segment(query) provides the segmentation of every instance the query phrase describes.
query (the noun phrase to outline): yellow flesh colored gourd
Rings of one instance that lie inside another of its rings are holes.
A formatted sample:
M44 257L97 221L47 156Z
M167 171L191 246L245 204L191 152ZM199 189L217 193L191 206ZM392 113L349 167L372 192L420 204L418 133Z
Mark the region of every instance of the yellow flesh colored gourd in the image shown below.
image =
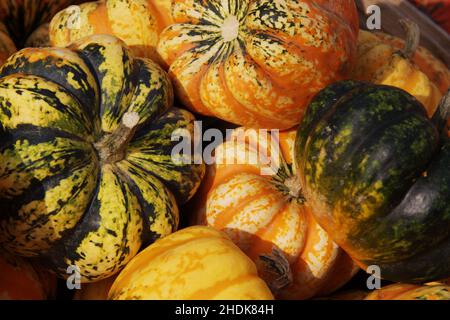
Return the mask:
M162 300L166 299L177 300L208 300L212 299L227 300L272 300L273 296L264 281L258 276L255 264L224 234L209 227L196 226L184 229L154 243L135 257L118 276L109 293L109 299L127 300L131 299L144 300Z
M413 57L418 47L420 32L416 24L406 20L402 20L401 22L407 32L407 38L405 48L399 52L391 43L382 43L380 39L377 35L367 31L360 30L358 49L358 61L353 76L354 79L373 82L373 83L394 86L403 89L417 98L425 107L430 116L434 113L443 94L442 90L430 79L425 70L421 70L415 63ZM444 73L443 78L448 74Z

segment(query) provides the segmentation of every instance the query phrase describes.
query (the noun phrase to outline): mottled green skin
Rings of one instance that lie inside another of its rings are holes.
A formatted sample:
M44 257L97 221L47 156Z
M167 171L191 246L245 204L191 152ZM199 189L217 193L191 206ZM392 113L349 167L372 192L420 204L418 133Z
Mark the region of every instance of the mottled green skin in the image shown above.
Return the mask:
M176 130L186 130L193 136L195 118L190 112L173 107L172 87L166 73L155 63L146 59L135 58L119 39L104 34L83 39L68 48L24 49L10 57L0 70L0 247L19 255L38 258L61 277L67 277L67 266L76 265L80 268L81 280L86 282L99 280L118 272L141 248L177 230L179 221L179 206L189 200L198 188L205 171L204 164L179 163L172 161L172 150L178 142L171 139ZM122 144L116 143L122 136L123 116L128 113L138 114L139 118L136 126ZM113 151L111 157L104 158L104 140Z
M425 110L417 100L402 90L391 87L352 82L341 82L328 87L318 94L311 104L297 134L296 147L296 163L306 198L317 220L346 251L355 259L366 265L378 265L382 267L382 277L393 281L414 282L430 281L450 277L450 141L440 138L440 130L427 116Z

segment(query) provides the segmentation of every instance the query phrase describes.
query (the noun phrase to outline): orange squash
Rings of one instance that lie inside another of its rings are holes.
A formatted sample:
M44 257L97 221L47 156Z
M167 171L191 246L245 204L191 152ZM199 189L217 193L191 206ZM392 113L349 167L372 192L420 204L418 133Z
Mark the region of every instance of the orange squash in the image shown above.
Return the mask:
M172 5L172 16L175 23L161 33L157 51L168 66L178 98L193 111L249 127L288 129L299 123L309 100L326 85L349 75L350 67L355 60L358 28L357 11L353 0L285 0L281 1L263 0L258 1L246 0L239 1L173 0Z
M56 277L40 267L30 264L27 260L2 252L0 253L0 300L43 300L53 298L56 292Z
M151 58L156 61L160 61L156 53L156 46L159 38L159 34L166 26L172 22L170 12L171 4L171 0L102 0L100 1L84 3L76 8L68 8L55 15L50 24L50 41L53 46L65 47L75 41L87 36L98 34L106 34L113 35L123 40L137 57Z
M215 149L216 164L208 168L206 177L197 195L195 215L192 224L206 224L225 232L257 265L259 274L269 285L277 298L286 299L303 299L325 295L334 291L350 280L358 269L347 255L330 238L314 220L300 192L296 178L295 168L291 166L295 136L295 131L281 132L279 140L274 133L267 136L258 130L237 128L229 140ZM271 167L264 165L272 157Z
M207 227L191 227L179 231L152 244L134 258L130 262L117 277L109 293L109 298L113 299L166 300L208 300L212 299L225 300L269 300L274 298L264 282L258 277L256 268L252 261L243 253L222 233Z

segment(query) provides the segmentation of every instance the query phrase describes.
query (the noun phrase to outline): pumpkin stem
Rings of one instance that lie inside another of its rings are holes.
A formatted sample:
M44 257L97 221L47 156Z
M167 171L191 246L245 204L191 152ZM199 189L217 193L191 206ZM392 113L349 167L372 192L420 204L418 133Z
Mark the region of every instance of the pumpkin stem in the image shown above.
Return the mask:
M420 29L418 24L408 19L402 19L399 21L406 34L405 47L400 52L402 56L409 60L411 59L417 50L420 44Z
M289 192L289 196L293 198L298 200L302 199L304 200L300 183L299 178L297 175L293 175L285 180L284 184L287 188Z
M100 159L103 163L114 163L121 160L125 157L125 153L126 147L133 136L138 123L139 123L140 118L137 112L128 112L123 115L121 124L110 134L108 134L102 139L94 145L98 151Z
M293 277L291 268L289 262L282 251L277 248L273 248L272 253L263 255L259 257L266 271L270 274L274 275L274 279L267 281L270 288L272 292L276 293L290 285L293 281Z
M272 178L272 182L278 190L290 199L290 200L297 201L297 203L302 204L307 201L303 195L300 180L298 175L293 172L292 165L288 164L284 161L282 161L281 166L276 175Z
M439 105L432 118L433 123L435 124L439 132L445 132L444 136L447 136L447 122L450 117L450 88L440 101Z

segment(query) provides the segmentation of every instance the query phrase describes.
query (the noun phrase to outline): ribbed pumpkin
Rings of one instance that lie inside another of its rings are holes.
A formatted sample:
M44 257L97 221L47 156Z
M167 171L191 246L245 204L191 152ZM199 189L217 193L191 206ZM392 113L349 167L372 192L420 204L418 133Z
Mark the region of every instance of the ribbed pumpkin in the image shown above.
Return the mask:
M357 80L368 81L378 84L391 85L402 89L408 92L417 98L425 107L429 115L433 115L440 100L450 86L450 73L447 67L424 48L419 48L420 32L418 25L408 20L401 20L407 34L406 41L401 40L381 33L373 33L362 30L360 32L358 46L358 60L354 71L353 78Z
M81 289L77 290L73 298L75 300L107 300L109 291L116 278L116 275L96 282L82 284Z
M40 29L39 33L44 36L45 41L40 40L39 44L43 46L48 44L48 24L55 13L72 4L84 2L80 0L0 0L0 65L13 53L19 48L32 45L37 45L36 38L36 34L29 38L38 29Z
M376 290L366 296L364 300L450 300L450 286L440 285L427 285L419 286L421 285L403 284L393 284L378 290Z
M450 94L445 98L431 121L428 117L424 107L413 97L404 91L393 87L354 82L340 82L321 91L309 106L307 114L297 133L295 157L303 191L313 214L319 223L342 248L363 265L378 265L381 269L381 276L388 280L399 282L426 282L450 277L450 140L445 134L445 124L450 112Z
M44 300L54 298L56 291L56 277L43 269L30 264L27 260L12 255L2 251L0 254L0 300Z
M288 129L299 123L303 115L306 104L317 92L328 84L347 76L356 57L356 47L358 27L358 20L354 1L350 0L287 0L281 1L261 0L213 1L173 0L172 5L172 16L175 23L161 33L157 51L169 67L177 95L184 105L199 113L249 127Z
M101 1L84 3L78 7L78 12L72 9L66 9L55 15L51 22L50 29L50 40L53 46L64 47L75 41L87 36L98 34L108 34L116 36L124 41L130 48L134 54L140 57L144 57L159 61L159 58L156 53L156 47L159 37L159 33L168 25L172 22L170 11L171 4L171 0L103 0Z
M92 281L107 277L119 270L142 246L176 230L178 222L177 201L182 204L191 197L200 183L204 172L204 165L185 165L172 162L171 151L176 142L171 141L172 131L179 129L193 130L193 117L189 112L172 107L173 94L167 74L152 61L133 57L123 42L113 36L101 35L83 39L69 48L24 49L11 57L0 70L0 204L3 212L0 218L0 245L18 254L41 258L62 277L66 276L67 265L76 265L81 269L82 281Z
M256 268L253 262L222 233L211 228L198 226L184 229L158 241L141 252L134 258L130 262L118 276L111 289L109 295L110 299L159 300L268 300L273 299L271 292L262 279L258 277Z
M315 221L300 194L295 169L292 165L295 130L283 132L278 136L274 133L268 134L251 129L240 128L235 130L230 140L215 148L216 165L208 167L206 177L197 194L197 224L207 224L226 233L257 265L260 276L267 282L277 298L288 299L305 299L316 296L329 294L350 280L358 269L347 255L338 247ZM268 159L272 159L271 167L265 168L268 164Z

